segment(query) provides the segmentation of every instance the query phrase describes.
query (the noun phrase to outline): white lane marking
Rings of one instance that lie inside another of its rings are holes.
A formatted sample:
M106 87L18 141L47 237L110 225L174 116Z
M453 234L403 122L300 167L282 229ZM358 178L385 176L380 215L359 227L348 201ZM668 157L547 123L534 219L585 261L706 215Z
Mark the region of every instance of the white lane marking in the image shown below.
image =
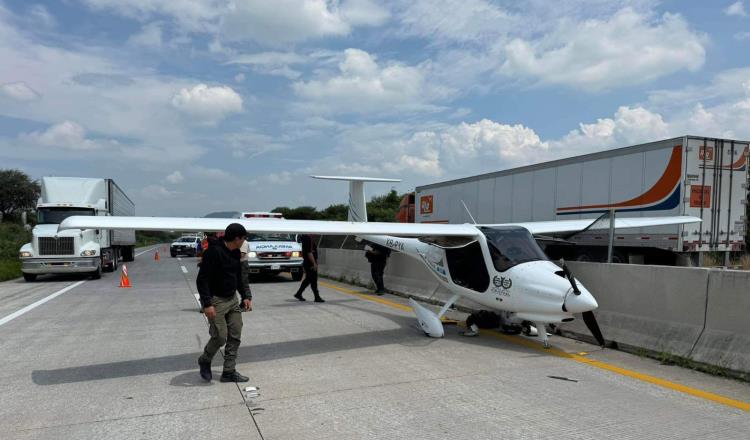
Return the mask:
M52 294L5 317L0 320L0 326L16 318L41 305L61 295L86 282L88 280L81 280L58 291Z
M156 247L151 248L143 251L139 253L135 254L135 257L139 256L143 254L151 251L158 248L160 246L156 246Z
M183 273L187 274L188 272L187 268L185 266L181 266L181 271L182 269Z
M182 261L181 257L177 257L178 261Z
M195 299L199 306L201 305L200 300L200 295L196 293L197 294L194 294Z

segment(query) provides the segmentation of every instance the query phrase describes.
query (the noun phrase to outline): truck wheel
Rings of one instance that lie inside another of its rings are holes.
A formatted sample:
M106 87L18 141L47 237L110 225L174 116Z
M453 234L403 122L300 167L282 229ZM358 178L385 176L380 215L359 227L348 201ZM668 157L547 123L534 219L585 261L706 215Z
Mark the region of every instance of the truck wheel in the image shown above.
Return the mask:
M304 274L303 271L295 271L297 272L292 272L292 279L295 281L300 281L303 277Z
M173 258L177 256L177 253L173 251L170 251L170 256Z
M92 277L90 278L96 280L101 278L102 274L102 269L101 264L99 264L95 271L91 272L90 276Z
M114 272L116 271L118 267L119 261L122 258L119 256L119 252L116 248L113 253L112 270L110 271Z
M23 273L23 277L26 282L33 282L36 280L37 276L37 274L35 274Z

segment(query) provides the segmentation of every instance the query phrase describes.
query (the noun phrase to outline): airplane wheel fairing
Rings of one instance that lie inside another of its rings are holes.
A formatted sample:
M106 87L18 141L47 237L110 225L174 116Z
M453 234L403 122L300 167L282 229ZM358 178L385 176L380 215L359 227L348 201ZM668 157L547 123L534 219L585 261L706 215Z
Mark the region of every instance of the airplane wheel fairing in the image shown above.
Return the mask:
M444 331L442 323L436 314L419 304L410 297L409 303L417 316L417 320L421 328L429 337L440 338L444 336Z

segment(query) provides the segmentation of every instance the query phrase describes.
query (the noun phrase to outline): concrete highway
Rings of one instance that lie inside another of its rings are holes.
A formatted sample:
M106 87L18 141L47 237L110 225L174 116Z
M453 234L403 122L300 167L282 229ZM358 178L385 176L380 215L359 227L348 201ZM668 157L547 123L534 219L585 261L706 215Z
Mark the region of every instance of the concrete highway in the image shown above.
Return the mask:
M153 249L145 249L128 268L133 289L118 288L119 273L105 274L99 281L76 277L41 277L35 284L17 280L0 283L0 434L1 439L146 439L231 438L254 439L495 439L499 438L614 439L747 439L750 431L750 385L689 370L563 338L551 337L553 349L544 351L535 339L484 331L478 338L462 338L459 326L447 325L445 339L425 338L401 297L372 295L359 288L324 280L320 291L327 303L299 302L291 298L298 284L285 277L266 277L253 284L254 311L243 314L245 323L237 370L251 378L248 384L206 383L199 378L196 361L208 337L207 326L195 299L196 258L170 258L161 246L162 261L153 261ZM248 385L260 387L260 397L246 401L241 390ZM214 378L221 373L221 359L214 359Z

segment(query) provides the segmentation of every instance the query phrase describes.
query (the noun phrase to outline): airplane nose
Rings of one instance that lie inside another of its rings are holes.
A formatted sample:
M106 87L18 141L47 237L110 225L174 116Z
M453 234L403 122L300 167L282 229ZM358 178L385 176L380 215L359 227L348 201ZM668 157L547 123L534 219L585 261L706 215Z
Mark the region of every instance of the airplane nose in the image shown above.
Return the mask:
M565 301L565 305L568 312L573 313L580 313L595 310L598 306L598 304L594 297L585 289L581 288L581 294L577 295L570 293Z

